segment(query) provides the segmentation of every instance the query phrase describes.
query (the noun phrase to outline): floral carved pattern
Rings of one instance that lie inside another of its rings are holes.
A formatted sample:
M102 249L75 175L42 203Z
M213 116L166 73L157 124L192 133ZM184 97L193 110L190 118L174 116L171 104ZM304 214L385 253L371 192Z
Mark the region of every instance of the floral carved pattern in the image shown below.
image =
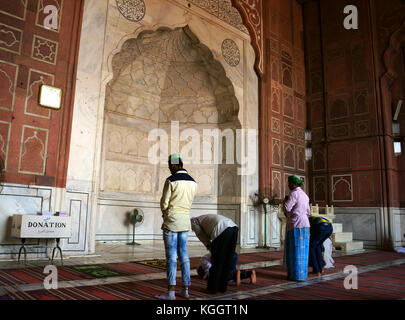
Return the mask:
M230 65L234 67L235 67L239 64L240 60L240 52L238 47L234 41L230 39L225 39L222 44L222 54L226 62Z
M249 31L252 39L252 44L257 56L256 65L257 70L262 76L264 71L263 51L264 45L263 34L262 11L262 0L232 0L233 5L242 13L242 17L245 25Z
M58 43L38 36L34 36L34 40L32 52L32 58L37 60L51 64L56 64L57 55L58 47Z
M117 7L120 12L126 19L130 21L137 22L143 19L145 15L146 11L146 6L143 0L116 0Z

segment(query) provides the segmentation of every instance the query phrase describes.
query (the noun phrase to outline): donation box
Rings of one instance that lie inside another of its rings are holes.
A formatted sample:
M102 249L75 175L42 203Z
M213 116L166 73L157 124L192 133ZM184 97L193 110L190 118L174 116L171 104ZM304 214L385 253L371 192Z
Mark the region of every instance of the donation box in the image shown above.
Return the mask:
M33 215L21 215L15 214L12 218L11 236L18 238L71 238L71 217L65 216L55 216Z

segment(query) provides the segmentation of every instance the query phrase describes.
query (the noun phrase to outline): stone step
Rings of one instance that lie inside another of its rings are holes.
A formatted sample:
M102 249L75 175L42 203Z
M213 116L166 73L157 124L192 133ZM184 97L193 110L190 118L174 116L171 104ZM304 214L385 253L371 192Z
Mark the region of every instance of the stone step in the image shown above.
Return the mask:
M353 240L353 236L352 232L337 232L332 235L332 242L335 243L339 243L350 242Z
M348 242L340 242L334 243L334 246L336 250L346 251L359 251L363 250L363 242L361 241L352 241Z
M333 233L343 232L343 224L339 223L332 223L333 229Z

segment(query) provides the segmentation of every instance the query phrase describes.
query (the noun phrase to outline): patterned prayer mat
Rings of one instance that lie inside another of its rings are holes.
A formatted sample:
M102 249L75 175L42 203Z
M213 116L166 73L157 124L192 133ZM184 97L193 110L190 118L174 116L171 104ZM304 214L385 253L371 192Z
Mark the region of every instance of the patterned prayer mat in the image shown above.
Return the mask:
M158 268L164 270L166 270L166 261L163 259L151 259L153 260L148 260L134 261L134 263L136 263L144 265L151 267ZM177 267L178 271L180 268L179 264Z
M161 270L166 270L166 260L164 259L151 259L149 260L134 261L131 263L135 263L143 265L154 268L157 268ZM199 264L200 258L190 258L190 268L193 269L197 268ZM177 266L177 270L181 270L181 266L179 261L178 260Z
M124 273L99 265L82 265L78 266L71 266L70 268L74 269L75 270L86 274L94 278L102 278L118 276L124 276L128 275L128 273Z

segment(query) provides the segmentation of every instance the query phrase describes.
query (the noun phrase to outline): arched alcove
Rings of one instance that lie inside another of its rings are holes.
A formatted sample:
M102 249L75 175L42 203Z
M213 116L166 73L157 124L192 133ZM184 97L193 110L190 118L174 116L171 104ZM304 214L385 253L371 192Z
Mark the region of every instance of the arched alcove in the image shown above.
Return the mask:
M235 130L241 127L238 117L239 107L232 83L227 77L221 64L214 59L211 52L186 26L174 29L160 28L155 31L142 31L137 38L128 39L122 46L121 51L114 55L112 62L113 77L106 86L104 131L101 188L101 192L118 193L128 196L145 196L157 199L160 195L165 180L170 174L165 163L153 164L148 157L150 149L156 142L148 141L149 133L155 129L163 129L168 135L168 153L181 152L191 140L181 141L182 134L191 129L198 134L200 146L200 159L188 159L192 154L183 154L187 170L198 180L199 187L197 196L203 197L212 203L219 203L221 197L240 197L240 178L237 174L237 165L223 162L219 164L211 162L207 164L193 162L202 159L204 130L231 131L236 139ZM173 120L179 125L179 143L178 148L171 149ZM226 150L225 143L222 152ZM130 183L131 178L136 182Z

